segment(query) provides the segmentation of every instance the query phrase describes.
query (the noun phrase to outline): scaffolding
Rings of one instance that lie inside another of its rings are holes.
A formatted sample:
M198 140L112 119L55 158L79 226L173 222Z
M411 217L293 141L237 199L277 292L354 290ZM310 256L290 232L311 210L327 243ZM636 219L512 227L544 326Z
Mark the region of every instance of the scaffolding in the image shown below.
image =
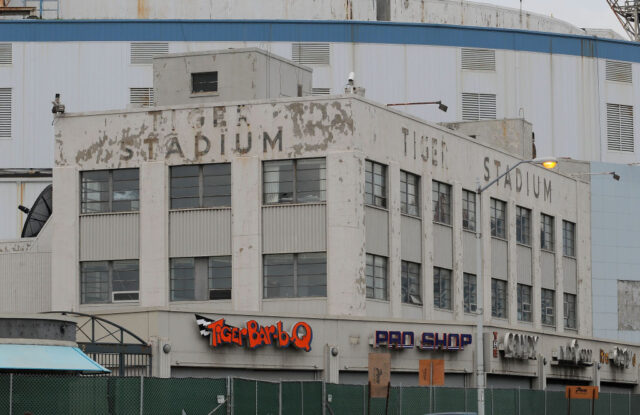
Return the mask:
M630 39L634 41L640 41L639 22L639 18L640 0L606 0L623 27Z

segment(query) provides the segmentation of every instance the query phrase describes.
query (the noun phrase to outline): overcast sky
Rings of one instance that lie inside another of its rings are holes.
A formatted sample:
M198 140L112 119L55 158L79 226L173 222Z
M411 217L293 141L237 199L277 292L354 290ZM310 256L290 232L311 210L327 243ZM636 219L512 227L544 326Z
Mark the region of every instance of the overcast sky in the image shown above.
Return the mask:
M628 40L628 38L625 33L606 0L522 0L523 9L529 11L538 13L564 20L578 27L609 28L614 30ZM475 0L477 1L515 8L520 8L520 0Z

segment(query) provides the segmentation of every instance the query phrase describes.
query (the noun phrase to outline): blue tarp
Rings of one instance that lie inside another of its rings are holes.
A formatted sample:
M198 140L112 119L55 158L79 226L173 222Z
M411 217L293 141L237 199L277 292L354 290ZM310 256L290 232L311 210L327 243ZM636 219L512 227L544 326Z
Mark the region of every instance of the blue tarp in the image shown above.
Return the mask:
M78 348L69 346L36 345L18 344L0 344L0 370L26 370L49 371L69 371L101 373L107 373L109 371L91 359Z

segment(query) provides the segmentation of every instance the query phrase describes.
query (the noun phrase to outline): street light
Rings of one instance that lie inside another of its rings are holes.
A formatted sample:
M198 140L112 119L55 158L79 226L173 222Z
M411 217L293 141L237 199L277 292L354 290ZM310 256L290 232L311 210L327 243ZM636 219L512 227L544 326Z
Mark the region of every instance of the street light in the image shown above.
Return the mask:
M443 104L441 100L438 101L420 102L415 102L397 103L387 104L388 107L395 106L400 106L419 105L438 105L438 109L446 113L448 109L448 105Z
M477 346L476 353L477 366L478 410L478 415L484 415L484 394L485 384L484 361L483 327L484 311L484 296L483 269L482 260L483 256L482 247L482 193L521 164L533 164L540 165L547 169L552 169L556 167L557 163L557 158L545 157L528 160L521 160L513 166L484 186L481 186L478 179L476 192L478 200L478 222L476 236L476 253L477 279L476 290L478 297L476 302L477 306L476 335L476 342Z

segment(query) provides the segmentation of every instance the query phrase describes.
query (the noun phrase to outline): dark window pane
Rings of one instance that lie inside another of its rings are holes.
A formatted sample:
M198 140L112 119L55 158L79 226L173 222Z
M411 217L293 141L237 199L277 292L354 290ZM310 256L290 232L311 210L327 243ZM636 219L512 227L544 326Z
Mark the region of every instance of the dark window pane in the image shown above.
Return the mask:
M195 300L195 262L194 258L172 258L170 262L170 297L171 301Z
M264 298L294 297L294 261L293 254L286 254L282 255L265 255L263 267L264 285Z
M87 171L81 173L81 213L94 213L109 212L109 171Z
M294 173L293 160L283 160L279 161L272 161L264 162L263 167L263 195L265 204L293 202L294 180Z
M199 195L200 191L199 179L200 175L199 171L200 167L196 165L188 166L175 166L171 167L170 172L171 176L170 181L170 209L193 208L200 207Z
M229 163L224 163L222 164L212 164L203 166L203 207L231 206L231 167Z
M109 266L107 261L102 261L98 262L85 262L81 263L81 304L102 303L106 303L110 301L109 296Z
M218 92L218 72L203 72L201 73L192 73L192 93L209 92Z
M230 299L231 297L232 280L231 271L231 256L225 256L221 257L209 257L208 273L209 299Z

